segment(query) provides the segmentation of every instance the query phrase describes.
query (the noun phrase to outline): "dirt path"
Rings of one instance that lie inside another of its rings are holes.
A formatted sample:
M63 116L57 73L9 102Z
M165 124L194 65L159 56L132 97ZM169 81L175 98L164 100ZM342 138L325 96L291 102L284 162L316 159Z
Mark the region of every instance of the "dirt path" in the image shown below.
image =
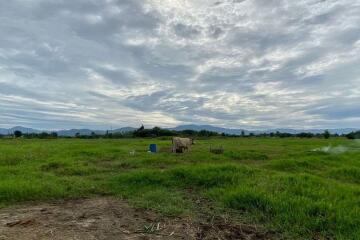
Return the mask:
M150 211L146 211L133 208L123 201L110 198L94 198L96 199L75 200L43 204L30 206L28 205L14 207L0 210L0 240L68 240L103 240L122 239L126 240L135 239L141 239L145 240L156 239L271 239L269 234L259 232L256 228L225 223L217 220L210 223L194 222L189 219L173 218L162 217Z

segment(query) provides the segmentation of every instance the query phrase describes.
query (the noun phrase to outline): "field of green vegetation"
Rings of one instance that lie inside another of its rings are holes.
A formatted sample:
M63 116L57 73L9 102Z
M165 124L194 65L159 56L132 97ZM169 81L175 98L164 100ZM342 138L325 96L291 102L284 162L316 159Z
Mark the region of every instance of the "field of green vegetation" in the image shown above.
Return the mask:
M342 138L322 139L313 139L243 138L216 138L212 139L197 140L191 151L184 154L167 153L172 141L156 139L84 140L78 139L38 140L11 139L0 140L0 208L20 202L111 195L124 198L136 206L156 210L162 214L179 216L196 214L197 204L194 200L201 198L204 206L215 214L227 212L237 221L262 225L288 239L360 239L360 151L360 143ZM147 153L149 143L156 143L163 152L156 154ZM224 146L224 154L216 155L209 152L209 146ZM135 149L135 155L128 154Z

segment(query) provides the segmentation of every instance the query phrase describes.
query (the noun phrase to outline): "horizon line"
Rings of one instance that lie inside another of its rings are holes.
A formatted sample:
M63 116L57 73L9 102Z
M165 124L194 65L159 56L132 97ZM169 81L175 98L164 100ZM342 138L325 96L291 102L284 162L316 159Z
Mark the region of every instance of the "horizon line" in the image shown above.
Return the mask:
M205 127L203 126L209 127L220 128L228 130L235 130L254 131L258 131L279 130L291 130L300 131L305 130L303 131L310 130L337 130L344 129L359 130L360 128L358 127L343 127L329 128L321 127L303 128L285 127L251 128L241 127L237 128L231 127L223 127L215 125L205 124L182 124L184 125L179 125L172 127L163 127L155 126L147 128L145 126L145 129L151 129L155 127L158 127L162 129L172 129L180 127L188 126L201 127ZM31 127L21 126L23 125L16 125L18 126L8 127L0 127L0 129L4 129L8 130L16 128L23 128L30 129L38 131L45 131L49 132L54 131L58 132L58 131L81 130L104 131L114 131L120 129L127 128L131 128L138 129L139 127L126 126L124 127L118 127L106 129L86 127L77 127L79 128L73 127L69 128L51 129Z

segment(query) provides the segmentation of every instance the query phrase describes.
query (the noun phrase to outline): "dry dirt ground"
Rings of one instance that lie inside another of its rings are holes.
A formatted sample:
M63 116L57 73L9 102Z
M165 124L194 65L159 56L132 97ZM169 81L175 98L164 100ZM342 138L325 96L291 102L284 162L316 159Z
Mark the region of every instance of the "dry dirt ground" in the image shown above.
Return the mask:
M0 240L80 240L84 240L141 239L145 240L156 239L272 239L271 234L258 230L257 228L245 225L237 225L229 223L222 219L194 220L182 218L172 218L164 217L152 212L134 208L129 205L124 201L112 198L97 198L93 199L88 199L64 201L59 201L51 203L39 204L28 204L4 209L0 209Z

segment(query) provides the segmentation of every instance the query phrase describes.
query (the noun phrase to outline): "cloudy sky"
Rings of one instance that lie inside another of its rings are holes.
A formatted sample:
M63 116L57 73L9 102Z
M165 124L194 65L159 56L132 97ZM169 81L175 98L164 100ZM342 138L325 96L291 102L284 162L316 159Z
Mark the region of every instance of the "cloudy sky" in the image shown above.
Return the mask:
M347 0L106 0L12 0L0 2L0 127L11 127L17 125L46 129L56 129L78 127L105 129L110 127L137 126L143 123L149 127L156 125L166 127L192 123L197 124L209 124L226 127L265 128L275 127L314 128L360 127L360 1Z

